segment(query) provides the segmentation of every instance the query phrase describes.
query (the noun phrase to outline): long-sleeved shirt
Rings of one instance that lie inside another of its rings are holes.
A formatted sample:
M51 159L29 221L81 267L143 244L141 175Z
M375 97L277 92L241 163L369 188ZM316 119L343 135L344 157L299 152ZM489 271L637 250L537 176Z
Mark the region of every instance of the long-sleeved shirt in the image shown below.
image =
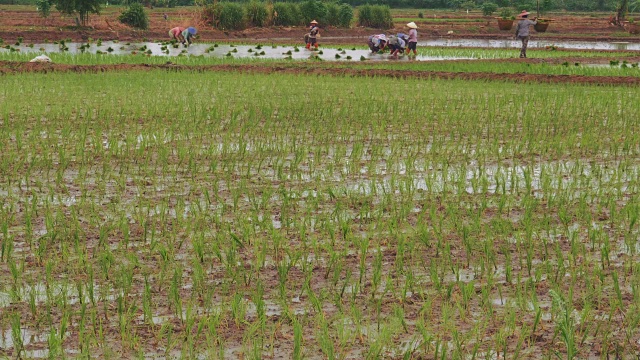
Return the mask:
M390 35L388 38L388 41L389 45L399 46L400 48L404 48L405 46L405 42L402 37L394 35Z
M415 29L411 29L409 32L409 37L408 42L416 42L418 41L417 36L417 30Z
M186 29L182 31L182 35L185 39L185 40L189 41L193 36L193 34L192 34L187 30L189 29Z
M319 31L319 28L316 26L311 26L310 28L309 37L312 38L317 38L317 35Z
M520 21L519 22L516 27L516 36L517 38L521 38L528 37L530 34L530 26L533 25L537 24L537 21L533 21L528 19L524 19Z
M380 34L378 35L373 35L371 38L371 40L374 45L374 46L378 47L381 45L381 41L386 41L387 40L385 35L384 34Z

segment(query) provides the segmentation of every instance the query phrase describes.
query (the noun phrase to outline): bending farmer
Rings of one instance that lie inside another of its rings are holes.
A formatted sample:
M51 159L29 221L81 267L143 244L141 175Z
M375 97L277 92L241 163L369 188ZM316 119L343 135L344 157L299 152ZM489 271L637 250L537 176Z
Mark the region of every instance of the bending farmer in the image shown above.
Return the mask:
M398 33L397 35L390 35L388 39L388 44L391 52L391 56L396 56L400 53L404 53L406 44L406 40L408 39L408 36L402 33Z
M193 41L194 36L196 35L197 31L194 27L189 27L183 31L182 32L182 36L184 40L183 44L185 44L190 45Z
M383 52L387 44L387 39L385 34L381 34L377 35L373 35L369 37L368 41L368 45L372 53Z
M182 43L184 43L185 39L182 37L182 33L185 29L186 28L179 27L175 27L169 30L169 36L173 39L180 41Z

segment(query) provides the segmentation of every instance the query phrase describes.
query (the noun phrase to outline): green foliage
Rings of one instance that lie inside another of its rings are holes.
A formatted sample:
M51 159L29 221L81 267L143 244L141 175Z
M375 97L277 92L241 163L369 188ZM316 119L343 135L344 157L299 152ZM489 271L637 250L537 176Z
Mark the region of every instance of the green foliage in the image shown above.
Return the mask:
M484 16L491 16L493 13L497 11L498 7L495 3L489 2L487 2L482 5L482 11Z
M129 6L129 8L122 12L118 19L122 23L135 28L142 29L148 29L149 22L148 17L142 5L138 3L134 3Z
M389 28L393 26L393 22L390 9L388 6L378 5L364 5L358 8L358 24L362 26L385 29Z
M300 9L298 5L299 4L291 3L278 2L273 4L273 8L274 12L273 17L273 21L274 25L283 26L291 26L302 25L302 17Z
M511 9L506 7L502 9L500 13L500 17L505 20L510 19L513 17L513 13Z
M243 6L237 3L227 2L222 2L215 5L216 15L216 27L223 30L236 30L243 29L245 25L244 18L245 20L245 10Z
M460 5L462 9L470 10L475 8L476 6L476 4L472 1L468 0L470 1L466 1Z
M350 27L354 16L353 8L350 5L346 4L342 4L339 9L338 16L338 25L346 28Z
M50 14L51 7L52 5L50 1L51 0L36 0L36 4L38 11L39 15L44 18L47 18Z
M248 25L249 24L253 26L260 27L267 25L269 18L269 12L265 3L256 1L252 1L246 5L246 13Z
M216 28L222 30L239 30L245 28L246 25L245 20L246 15L245 11L245 7L237 3L231 2L220 2L214 5L212 4L205 6L203 10L203 15L206 20Z
M327 6L323 2L319 0L308 0L300 3L300 8L305 24L307 24L313 20L316 20L320 22L326 20L328 12Z
M90 14L99 14L101 7L101 0L55 0L54 2L56 9L62 13L70 15L77 13L80 19L80 24L85 27L86 25Z
M325 16L325 17L319 20L321 24L325 25L326 26L336 26L338 25L338 21L339 5L336 3L328 3L326 4L327 12Z

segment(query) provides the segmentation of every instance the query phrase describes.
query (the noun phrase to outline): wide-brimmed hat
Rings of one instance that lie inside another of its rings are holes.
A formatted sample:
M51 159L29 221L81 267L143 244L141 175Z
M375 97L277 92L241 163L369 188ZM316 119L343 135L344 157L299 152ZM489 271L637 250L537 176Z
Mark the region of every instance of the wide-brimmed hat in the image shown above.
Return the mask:
M188 29L187 27L188 32L193 35L195 35L197 33L197 29L193 27L189 27Z
M524 16L528 16L530 13L525 10L523 10L518 16L522 17Z
M411 22L406 25L406 26L413 29L417 29L418 28L416 24L414 23L416 22Z
M314 20L309 23L311 24L317 24L319 23L315 20Z
M382 41L385 41L386 43L387 39L387 38L385 34L380 34L379 36L378 34L378 39Z

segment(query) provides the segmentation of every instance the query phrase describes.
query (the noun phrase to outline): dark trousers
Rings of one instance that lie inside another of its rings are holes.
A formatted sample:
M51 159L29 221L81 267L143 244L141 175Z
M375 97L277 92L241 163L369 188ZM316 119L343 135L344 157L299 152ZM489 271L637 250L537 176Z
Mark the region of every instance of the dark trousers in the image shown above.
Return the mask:
M520 58L526 58L526 52L529 40L529 36L524 36L526 37L518 37L522 42L522 46L520 54Z

